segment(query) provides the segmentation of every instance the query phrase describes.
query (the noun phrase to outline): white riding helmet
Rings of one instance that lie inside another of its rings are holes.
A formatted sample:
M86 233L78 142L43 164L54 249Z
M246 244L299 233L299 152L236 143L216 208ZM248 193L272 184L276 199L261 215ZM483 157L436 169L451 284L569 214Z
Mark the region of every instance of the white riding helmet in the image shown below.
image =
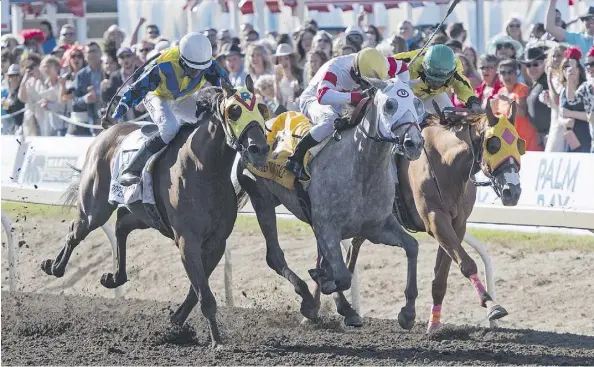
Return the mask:
M189 68L202 70L211 66L212 62L212 47L208 38L201 33L193 32L186 35L181 39L179 44L180 56L181 59Z

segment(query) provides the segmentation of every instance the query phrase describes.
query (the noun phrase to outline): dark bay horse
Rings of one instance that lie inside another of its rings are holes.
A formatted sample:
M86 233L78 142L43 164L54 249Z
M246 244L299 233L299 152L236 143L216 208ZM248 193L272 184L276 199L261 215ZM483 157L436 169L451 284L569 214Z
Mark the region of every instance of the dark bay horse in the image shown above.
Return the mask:
M513 103L510 117L494 115L489 105L486 111L486 117L469 115L467 111L452 109L451 113L432 116L422 131L427 154L415 161L398 160L399 196L404 204L399 208L395 202L395 214L399 216L406 227L414 231L426 232L439 242L432 286L433 306L427 332L439 329L442 303L446 292L448 274L453 259L458 265L463 275L471 281L478 295L481 306L489 308L488 319L493 320L506 316L508 312L493 300L479 280L476 264L461 245L465 235L467 222L476 201L476 188L472 178L481 169L489 179L494 189L506 206L516 206L521 193L519 177L520 157L525 151L525 143L518 135L513 125L518 107ZM351 250L347 256L349 271L354 270L360 248L365 239L360 237L352 240ZM358 315L352 315L344 320L347 325L359 326L362 321ZM344 297L334 296L338 309L350 306ZM428 158L432 162L441 194L432 178Z
M178 134L155 163L153 174L154 195L157 206L166 228L157 228L166 236L174 240L180 251L182 261L191 283L188 296L171 318L174 323L182 325L199 299L202 313L208 321L213 346L221 341L216 319L216 303L207 280L223 255L227 241L235 222L238 209L236 194L231 178L231 170L238 150L244 159L258 167L265 165L268 149L263 129L264 117L268 113L265 105L256 103L252 80L249 76L246 82L247 88L235 90L226 84L223 89L211 87L197 92L198 103L208 111L198 124L182 128ZM62 277L68 261L74 249L89 233L107 222L116 207L108 202L112 164L119 146L126 136L140 126L132 124L117 124L100 133L89 148L80 178L80 183L72 186L68 194L70 201L77 201L78 218L72 221L65 245L55 260L45 260L41 267L47 274ZM114 288L127 282L126 265L126 239L133 230L155 227L143 204L139 201L118 208L115 232L118 250L118 265L115 274L109 273L103 275L100 283L109 288Z

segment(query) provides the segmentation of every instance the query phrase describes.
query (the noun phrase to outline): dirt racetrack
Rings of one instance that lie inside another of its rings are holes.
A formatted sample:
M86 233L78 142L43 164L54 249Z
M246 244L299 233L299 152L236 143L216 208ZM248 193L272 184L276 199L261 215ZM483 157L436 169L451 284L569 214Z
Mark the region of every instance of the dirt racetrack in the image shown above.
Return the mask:
M166 317L174 305L155 301L123 300L42 294L2 292L2 365L52 364L101 365L235 365L239 364L328 365L462 364L482 365L495 364L594 365L594 337L527 330L496 329L490 330L473 327L447 327L430 339L424 336L424 328L419 325L410 332L402 331L393 320L366 319L366 326L358 329L343 329L337 318L324 318L321 325L301 325L299 313L221 307L218 317L225 343L220 349L210 350L205 322L194 312L186 329L173 329L169 325Z
M180 332L169 328L168 317L187 293L188 282L175 245L152 230L134 232L128 243L128 283L121 288L125 299L114 300L114 292L99 285L101 274L112 270L109 245L102 231L95 231L75 250L63 278L48 277L38 268L42 260L55 257L61 247L73 212L66 215L29 205L15 210L3 205L3 209L15 222L14 238L20 244L18 264L18 293L7 293L6 247L2 247L2 365L55 364L325 364L547 364L594 365L594 320L589 309L594 302L591 273L594 262L594 241L592 237L571 243L572 239L546 238L531 239L529 235L509 237L504 241L481 237L493 258L498 301L511 313L499 323L504 329L491 330L478 328L476 324L484 325L485 312L478 304L473 288L454 265L450 271L448 291L442 313L442 322L453 325L430 340L424 334L431 303L430 294L436 243L424 237L420 239L417 324L411 333L403 331L394 319L404 303L405 257L402 250L379 245L364 245L360 258L361 303L365 324L361 329L344 329L335 314L330 296L324 298L321 313L324 317L323 324L302 326L298 298L289 284L266 266L264 240L253 218L240 217L228 244L232 251L234 308L225 308L222 263L213 273L210 283L219 305L219 318L225 342L223 349L213 351L208 348L206 326L198 309L189 318L191 329ZM312 287L307 271L313 264L315 249L311 232L292 221L280 223L280 241L290 266ZM556 249L556 244L564 241L571 245ZM478 255L471 249L470 254L480 263Z

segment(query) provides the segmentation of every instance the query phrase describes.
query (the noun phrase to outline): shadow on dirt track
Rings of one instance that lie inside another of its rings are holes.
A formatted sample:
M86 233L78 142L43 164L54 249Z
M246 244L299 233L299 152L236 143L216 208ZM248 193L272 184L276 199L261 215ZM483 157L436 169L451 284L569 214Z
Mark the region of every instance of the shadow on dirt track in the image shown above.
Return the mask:
M135 300L122 300L43 294L2 292L2 365L57 365L178 365L281 364L285 365L306 364L329 365L364 364L383 365L406 364L464 364L481 365L506 364L594 365L594 337L527 330L496 329L492 330L473 327L446 327L430 338L424 336L424 324L415 326L412 332L402 331L394 320L365 319L365 327L358 329L345 329L337 318L326 318L316 325L300 325L300 314L254 309L220 308L218 317L226 344L216 351L209 348L206 326L199 312L192 313L187 328L172 328L168 322L168 316L175 308L177 304Z

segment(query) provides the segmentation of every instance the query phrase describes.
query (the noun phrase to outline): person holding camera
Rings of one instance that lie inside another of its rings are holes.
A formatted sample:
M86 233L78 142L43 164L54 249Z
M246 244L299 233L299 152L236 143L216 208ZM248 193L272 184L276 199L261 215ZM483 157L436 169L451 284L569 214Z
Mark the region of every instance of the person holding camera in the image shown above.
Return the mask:
M18 97L25 105L25 109L22 128L24 136L32 136L43 135L47 132L43 125L45 122L45 112L39 105L39 98L38 93L43 90L43 81L40 69L41 57L37 54L33 53L29 53L25 62L25 72L23 76L19 90Z

